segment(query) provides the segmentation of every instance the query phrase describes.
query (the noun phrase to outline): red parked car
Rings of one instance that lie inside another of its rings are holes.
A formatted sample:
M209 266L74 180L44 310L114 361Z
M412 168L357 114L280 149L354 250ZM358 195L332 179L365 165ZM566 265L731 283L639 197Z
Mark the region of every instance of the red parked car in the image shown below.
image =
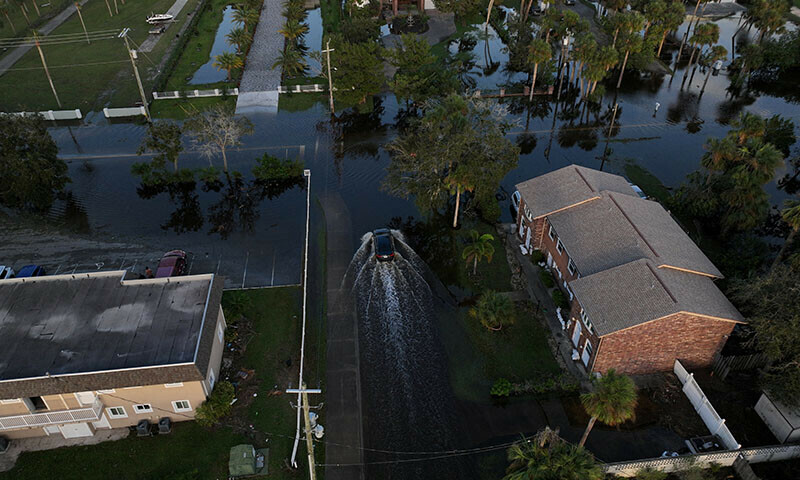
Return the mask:
M160 278L184 275L186 272L186 252L182 250L174 250L164 254L157 267L155 275L156 278Z

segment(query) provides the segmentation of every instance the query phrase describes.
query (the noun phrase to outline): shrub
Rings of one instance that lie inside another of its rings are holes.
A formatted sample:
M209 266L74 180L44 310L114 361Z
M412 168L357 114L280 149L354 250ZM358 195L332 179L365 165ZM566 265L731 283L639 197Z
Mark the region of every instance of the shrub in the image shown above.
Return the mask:
M554 278L550 272L546 270L540 270L539 275L541 281L546 288L554 288L555 284Z
M504 326L513 324L515 320L514 305L508 297L491 290L486 290L480 297L475 306L469 312L470 316L479 320L484 327L490 330L496 331L500 330Z
M569 308L569 302L565 294L561 290L557 289L552 293L552 297L556 306L565 309Z
M210 426L214 424L221 418L227 415L230 411L232 407L231 403L235 396L234 388L232 384L224 381L220 381L216 385L212 393L206 401L196 409L196 418L198 423L203 426Z
M504 378L499 378L494 384L490 392L492 396L499 397L507 397L511 394L512 385L510 381Z
M283 160L265 153L263 156L257 159L257 165L253 167L252 171L254 176L260 181L265 182L279 182L301 177L303 174L303 163L298 160L291 160L289 159Z
M251 297L244 291L230 291L224 293L222 300L222 306L225 317L229 324L234 322L241 318L246 310L252 303Z
M567 393L579 391L580 383L567 373L562 373L558 376L552 375L542 375L533 380L527 380L523 382L511 384L511 394L516 395L532 394L539 395L560 391Z
M545 257L544 253L540 250L533 250L530 255L531 261L532 263L537 264L545 261Z
M651 467L647 467L637 471L635 477L636 480L665 480L668 474L659 470L656 470Z

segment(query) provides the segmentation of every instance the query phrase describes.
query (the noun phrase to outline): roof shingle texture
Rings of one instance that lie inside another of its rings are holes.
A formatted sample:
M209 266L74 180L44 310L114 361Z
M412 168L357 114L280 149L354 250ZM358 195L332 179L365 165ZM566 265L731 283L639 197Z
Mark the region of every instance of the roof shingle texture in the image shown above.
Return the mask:
M535 218L540 217L599 196L600 192L605 190L636 197L636 194L625 179L620 176L576 165L571 165L517 184L516 187Z
M572 281L570 287L589 317L599 337L680 312L685 312L743 322L743 317L716 286L711 278L667 268L659 268L647 259L641 259Z

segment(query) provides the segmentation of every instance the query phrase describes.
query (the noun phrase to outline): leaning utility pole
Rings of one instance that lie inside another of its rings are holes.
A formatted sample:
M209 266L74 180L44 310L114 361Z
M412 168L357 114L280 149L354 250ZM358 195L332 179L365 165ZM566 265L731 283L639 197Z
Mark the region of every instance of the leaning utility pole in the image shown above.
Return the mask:
M303 383L300 389L287 389L286 393L296 393L301 394L301 405L297 405L298 410L302 405L305 426L305 432L307 448L309 472L309 480L316 480L316 471L312 433L311 419L310 416L310 405L308 399L308 394L311 393L318 394L322 393L321 389L307 389L305 383Z
M326 49L322 51L327 54L327 69L329 88L329 101L331 113L333 114L335 113L333 93L333 88L331 70L330 56L330 52L336 50L330 48L330 40L327 40Z
M81 13L80 6L77 1L74 4L83 29L86 37L87 43L88 44L90 43L87 30Z
M59 108L63 106L62 105L58 96L48 69L38 38L38 35L35 30L33 33L33 38L42 62L45 72Z
M129 43L127 35L130 29L126 28L118 35L124 39L125 43L133 68L138 87L145 112L146 119L149 123L151 120L148 103L141 81L137 66L135 60L137 57L136 51L131 49Z

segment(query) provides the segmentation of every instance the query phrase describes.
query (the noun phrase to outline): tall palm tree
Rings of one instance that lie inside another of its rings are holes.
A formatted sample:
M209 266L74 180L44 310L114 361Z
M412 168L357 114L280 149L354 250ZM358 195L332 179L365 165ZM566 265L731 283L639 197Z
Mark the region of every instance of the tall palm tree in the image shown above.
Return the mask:
M798 230L800 230L800 200L786 200L784 204L784 208L781 212L782 219L789 225L790 229L789 233L775 259L770 271L774 272L781 261L788 247L793 243Z
M281 68L283 73L286 77L291 78L301 75L309 68L302 55L294 46L288 45L282 52L281 52L272 65L271 69Z
M462 258L466 260L467 263L472 262L473 264L473 275L476 275L477 264L482 258L486 258L487 262L491 262L496 249L493 244L494 238L491 234L485 234L481 235L475 230L470 230L471 243L465 247L462 253Z
M582 447L567 443L548 427L531 439L525 439L513 445L508 451L508 460L511 462L502 480L600 480L604 478L605 474L592 455Z
M281 34L291 43L296 44L298 40L304 36L309 31L309 27L307 25L296 20L289 20L277 31Z
M710 49L705 58L708 66L706 76L702 87L700 93L700 97L703 94L712 71L714 63L727 57L728 53L727 49L720 45L715 45Z
M244 53L252 40L252 36L242 28L237 28L230 31L226 36L226 38L229 44L236 46L237 52Z
M227 70L227 81L231 81L231 73L233 70L241 68L243 64L242 58L231 52L225 52L216 56L212 65L218 70Z
M637 402L637 393L634 383L629 377L619 374L613 369L609 369L602 377L593 379L593 391L581 395L581 401L587 413L591 417L579 444L583 446L592 428L597 420L612 426L620 424L634 417L635 409Z
M233 21L243 26L244 30L248 32L253 24L258 21L258 11L246 5L238 4L233 7Z
M531 86L529 97L529 101L532 101L536 82L539 64L548 61L552 58L552 47L547 41L539 39L534 39L528 48L528 61L534 65Z
M445 180L445 182L450 188L451 193L455 195L456 201L453 223L453 228L458 227L458 218L461 194L466 191L474 191L474 184L465 178L461 178L457 175L449 175Z
M698 61L704 46L709 46L715 44L719 39L719 26L714 23L704 23L699 25L695 28L694 35L690 38L690 42L693 48L690 57L689 63L686 68L682 82L686 81L689 71L693 65L693 60L697 57ZM697 56L695 57L696 47L701 46Z

